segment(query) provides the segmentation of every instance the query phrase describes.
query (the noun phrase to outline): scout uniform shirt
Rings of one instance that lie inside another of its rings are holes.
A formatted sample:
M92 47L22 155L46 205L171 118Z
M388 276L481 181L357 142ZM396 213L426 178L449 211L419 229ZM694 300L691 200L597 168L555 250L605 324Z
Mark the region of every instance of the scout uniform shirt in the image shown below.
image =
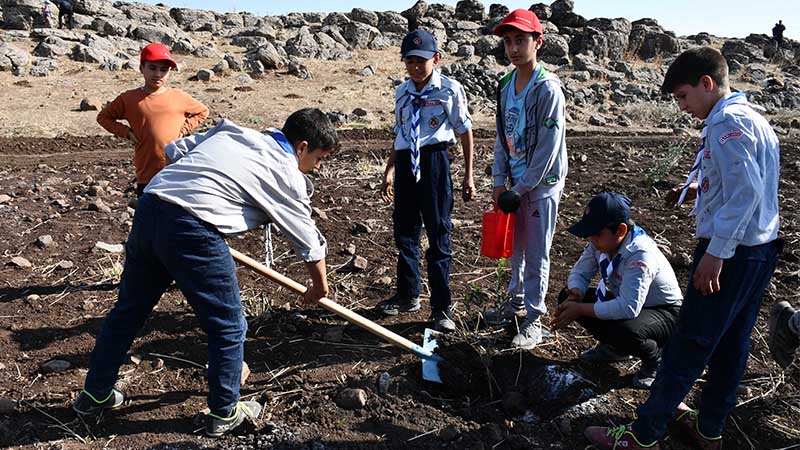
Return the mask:
M434 69L429 82L419 93L413 81L409 79L397 88L396 93L395 115L396 119L394 130L396 137L394 145L394 150L408 150L411 146L410 140L413 111L413 102L416 95L422 94L429 90L431 91L422 102L420 113L420 128L418 148L430 145L442 143L452 144L456 142L454 131L459 135L465 134L472 126L471 117L467 108L466 96L463 88L459 82L440 74L438 70Z
M602 320L632 319L638 316L643 308L669 304L678 305L682 304L682 292L672 268L653 240L639 227L635 225L623 241L617 254L620 258L614 264L613 271L608 277L606 288L612 295L607 295L610 300L595 302L594 307L595 316ZM577 288L583 295L600 267L600 262L608 256L598 251L591 243L587 243L582 254L568 276L568 288Z
M718 101L706 119L706 134L703 154L698 156L701 161L701 178L698 182L698 195L696 207L696 238L711 239L706 253L724 259L732 257L738 245L752 246L771 242L777 238L779 226L778 194L780 148L778 138L766 119L754 109L743 93L728 94Z
M310 196L314 189L310 181L298 168L298 159L293 148L279 130L271 130L266 133L238 126L229 120L223 120L205 133L193 135L172 143L165 149L170 164L155 176L144 192L157 195L162 200L181 206L190 214L214 226L222 234L234 234L253 229L268 222L274 223L291 242L298 256L305 261L319 261L326 255L326 242L312 218Z

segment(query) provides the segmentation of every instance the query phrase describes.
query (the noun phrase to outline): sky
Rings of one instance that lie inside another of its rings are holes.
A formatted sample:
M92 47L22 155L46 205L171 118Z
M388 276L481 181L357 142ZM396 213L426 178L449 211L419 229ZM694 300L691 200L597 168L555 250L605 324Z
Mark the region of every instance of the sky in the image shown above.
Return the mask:
M665 29L674 31L679 35L689 35L704 31L722 37L744 37L751 33L761 33L771 35L772 26L781 18L786 27L785 36L800 41L800 8L789 6L797 0L760 0L755 4L750 0L575 0L575 12L589 19L597 17L624 17L631 20L647 17L656 19ZM293 12L348 12L355 7L379 11L387 10L402 11L412 6L416 0L251 0L144 0L148 3L164 3L172 6L213 10L221 12L249 11L259 15L278 15ZM540 0L508 0L499 2L512 9L527 8ZM443 3L455 6L458 0L428 0L428 3ZM491 1L483 1L487 9Z

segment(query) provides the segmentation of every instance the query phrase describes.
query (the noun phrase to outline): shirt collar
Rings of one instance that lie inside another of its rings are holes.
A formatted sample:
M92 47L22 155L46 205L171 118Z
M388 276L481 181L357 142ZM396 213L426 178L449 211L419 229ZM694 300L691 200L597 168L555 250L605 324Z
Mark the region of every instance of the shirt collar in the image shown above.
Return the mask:
M275 128L271 128L266 130L266 134L276 142L280 147L283 151L296 157L296 153L294 148L280 129Z
M407 91L414 94L420 94L424 92L430 88L437 89L441 88L442 79L440 74L438 70L434 68L431 77L429 81L423 88L421 92L417 91L414 83L410 78L408 81Z

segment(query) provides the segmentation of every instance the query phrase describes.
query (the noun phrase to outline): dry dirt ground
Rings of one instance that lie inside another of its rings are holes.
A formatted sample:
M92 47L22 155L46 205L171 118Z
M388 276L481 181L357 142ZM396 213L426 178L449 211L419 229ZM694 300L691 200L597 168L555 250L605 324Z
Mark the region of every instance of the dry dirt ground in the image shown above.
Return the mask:
M489 206L490 177L476 176L480 199L465 205L456 191L452 284L461 330L449 350L448 370L465 369L463 384L442 386L422 381L419 361L322 310L293 308L294 295L240 267L238 272L249 325L244 357L253 371L242 390L243 396L266 404L259 424L243 429L241 435L215 440L204 438L194 417L205 405L206 341L182 295L174 288L165 295L132 349L132 361L121 368L120 385L129 400L97 426L81 424L69 408L81 386L96 333L115 299L123 256L93 249L96 242L123 243L129 230L132 166L128 143L109 137L75 137L67 135L56 138L0 138L0 193L11 197L0 210L0 396L19 402L15 412L0 415L0 447L29 449L128 448L190 449L209 448L448 448L453 449L586 448L580 431L588 424L619 424L630 420L646 393L629 388L634 363L594 368L577 363L577 355L594 343L575 325L556 334L533 352L502 352L512 330L477 329L477 315L496 301L497 286L504 287L507 277L495 261L479 256L481 212ZM389 135L380 131L356 130L346 133L343 149L316 174L314 205L327 216L316 218L330 244L329 265L333 299L420 343L428 309L392 320L380 319L369 310L392 292L395 252L391 237L391 208L379 201L378 186ZM686 210L665 209L661 197L693 161L693 147L677 145L673 136L632 136L598 137L573 133L568 140L571 165L553 249L549 307L583 245L565 231L594 192L611 189L629 194L635 205L635 219L671 254L680 282L686 283L693 222ZM748 370L725 433L726 449L790 449L800 444L800 371L797 364L782 372L770 359L765 339L768 306L782 298L798 302L800 259L797 201L800 178L800 141L783 140L781 182L782 232L788 244L767 296L754 334ZM553 397L541 383L543 365L581 375L584 389ZM304 281L303 269L280 236L276 240L277 270ZM366 407L355 411L340 409L333 400L344 387L364 388L368 395ZM260 259L263 255L260 230L228 239L232 247ZM491 162L491 140L479 132L476 163L478 173ZM103 183L108 213L87 210L91 192ZM54 358L68 361L72 367L63 372L42 374L39 366ZM364 272L351 270L349 244L370 263ZM387 393L379 393L375 382L384 371L391 378ZM670 175L663 175L669 154L682 157ZM452 180L459 187L462 165L456 151ZM475 348L489 349L486 369L474 356ZM6 264L19 255L33 263L28 269ZM54 244L41 248L33 243L42 235L52 235ZM664 448L684 449L672 435ZM354 223L367 225L369 232L354 231Z

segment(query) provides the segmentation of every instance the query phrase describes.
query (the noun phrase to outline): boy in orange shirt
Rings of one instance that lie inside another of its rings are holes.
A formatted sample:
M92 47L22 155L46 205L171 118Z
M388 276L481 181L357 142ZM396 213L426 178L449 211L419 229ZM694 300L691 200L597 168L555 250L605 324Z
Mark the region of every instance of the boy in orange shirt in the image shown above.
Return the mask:
M164 149L167 144L189 133L207 118L209 111L207 107L182 90L168 87L167 82L171 69L178 68L167 47L160 43L151 43L142 50L140 57L140 71L144 78L144 86L124 92L102 110L97 117L98 124L116 136L130 140L135 145L134 156L138 198L142 195L145 187L153 176L166 166ZM129 125L122 124L120 120L126 120Z

